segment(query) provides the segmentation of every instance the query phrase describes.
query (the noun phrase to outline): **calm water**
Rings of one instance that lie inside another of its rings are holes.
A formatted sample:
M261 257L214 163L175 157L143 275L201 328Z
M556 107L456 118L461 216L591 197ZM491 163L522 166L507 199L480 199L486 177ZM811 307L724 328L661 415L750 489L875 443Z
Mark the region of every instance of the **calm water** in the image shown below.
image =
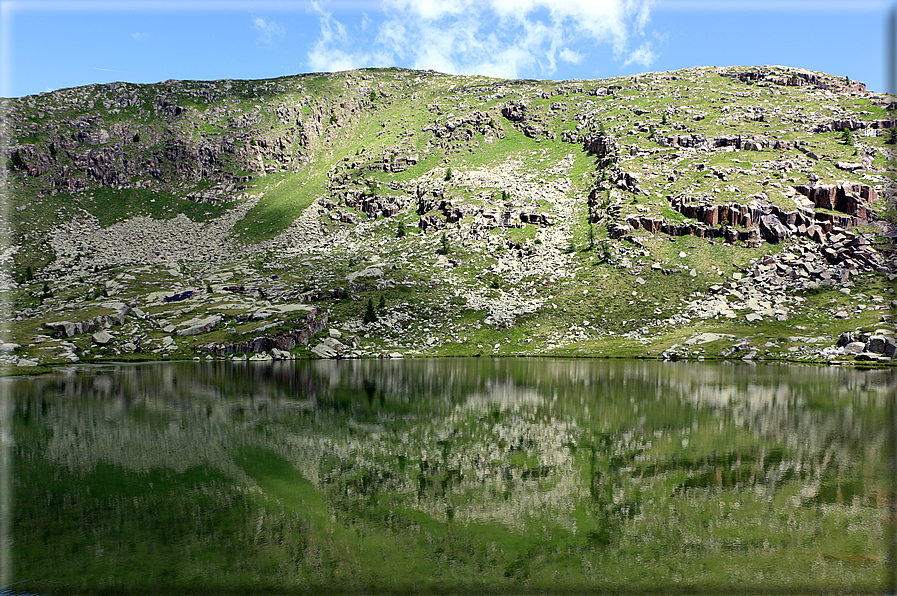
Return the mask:
M86 367L39 378L6 379L5 422L14 440L3 527L11 530L12 546L3 553L4 583L30 593L381 593L591 593L882 593L888 582L890 532L884 518L892 488L886 470L897 378L893 372L801 367L649 362L461 359L420 361L202 362Z

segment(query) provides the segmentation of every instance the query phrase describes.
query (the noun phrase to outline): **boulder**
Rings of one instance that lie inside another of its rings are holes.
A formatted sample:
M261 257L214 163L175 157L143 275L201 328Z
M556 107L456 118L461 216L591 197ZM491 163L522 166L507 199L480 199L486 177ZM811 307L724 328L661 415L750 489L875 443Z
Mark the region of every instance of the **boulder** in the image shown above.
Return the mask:
M864 351L873 353L882 354L885 352L886 338L882 336L873 336L868 339L865 345L865 349Z
M107 345L113 342L114 340L113 336L104 330L100 330L92 335L91 339L95 343L99 345Z
M317 355L323 358L336 358L338 354L334 349L327 345L322 342L312 348L312 352Z
M850 342L844 346L845 353L850 354L857 354L861 353L865 351L865 344L862 342Z
M893 359L897 359L897 340L894 338L886 338L885 345L883 353L887 356Z
M789 231L775 215L769 214L760 217L760 230L765 240L771 243L777 243L789 236Z

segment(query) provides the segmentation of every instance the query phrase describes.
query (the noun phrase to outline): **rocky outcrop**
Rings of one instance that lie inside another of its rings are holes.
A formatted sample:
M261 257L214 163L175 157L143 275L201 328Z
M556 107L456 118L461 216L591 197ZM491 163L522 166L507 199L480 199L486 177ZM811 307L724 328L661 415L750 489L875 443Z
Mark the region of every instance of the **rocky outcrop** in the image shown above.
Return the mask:
M557 134L550 129L542 120L537 110L530 110L524 102L520 101L511 101L504 104L501 108L501 114L527 137L539 140L542 138L557 139Z
M526 118L526 106L523 102L511 101L502 106L501 111L502 115L511 122L518 123L523 122Z
M843 212L855 218L851 223L860 224L867 224L872 216L872 212L868 205L877 200L878 196L875 189L867 185L856 183L843 183L839 184L822 184L800 185L794 186L795 190L806 197L818 208Z
M487 138L503 138L504 134L494 121L493 117L487 111L475 110L467 114L453 117L440 122L431 123L423 127L423 132L430 132L438 139L443 139L449 141L468 141L474 138L475 134L480 134Z
M219 355L245 353L254 353L267 352L273 349L288 351L299 345L307 345L312 337L326 328L327 324L327 315L315 307L305 318L306 326L278 335L257 337L246 341L227 344L204 344L197 347L198 352Z
M730 135L708 138L701 134L692 133L688 134L675 134L659 139L658 143L663 147L670 147L677 148L682 147L708 151L729 148L738 150L757 151L768 149L779 151L786 151L795 148L795 141L776 139L758 138L751 138L740 135Z
M192 320L187 322L177 331L177 335L182 336L204 334L213 330L225 319L220 313L206 317Z
M748 84L773 85L793 87L808 87L828 90L845 93L866 93L867 89L864 83L817 73L801 69L785 69L766 67L745 70L733 69L719 69L719 74Z
M741 241L755 246L759 239L759 232L758 228L742 229L726 226L713 227L693 222L673 223L661 217L632 215L625 218L625 223L613 222L608 224L608 234L610 238L615 239L623 238L634 231L640 229L652 233L663 233L672 236L692 236L709 239L722 239L730 244Z
M849 130L854 131L866 129L875 133L879 131L885 131L895 126L895 121L891 119L868 120L852 119L839 119L818 124L810 130L811 132L820 133Z
M204 82L171 82L154 85L128 85L125 97L111 87L96 85L53 92L40 105L44 114L38 122L31 121L23 109L38 105L34 97L11 100L7 106L8 123L12 138L41 138L41 142L23 143L7 147L7 158L16 155L17 171L32 177L42 177L43 191L76 192L90 187L141 188L172 184L191 186L206 181L224 184L238 182L248 172L257 175L294 170L308 161L308 154L319 138L328 136L327 118L338 125L351 120L370 102L360 90L343 93L337 106L318 98L303 105L260 101L245 112L220 100L230 95L245 96L245 89L235 89L230 81ZM254 93L286 92L283 84L251 83ZM188 197L201 202L229 202L217 193L213 198L203 191ZM134 118L121 118L121 109L135 110ZM182 99L194 102L197 106L184 106ZM275 117L281 126L266 125ZM107 111L93 110L101 102ZM401 159L390 167L402 168ZM71 117L72 109L81 114Z
M51 331L56 332L66 338L85 333L90 333L102 329L106 329L113 326L120 326L124 324L126 316L130 309L126 304L118 308L117 312L111 315L102 315L78 322L61 321L44 323L44 327Z
M617 142L613 136L600 134L586 136L583 140L583 151L594 154L600 159L615 156L619 149Z

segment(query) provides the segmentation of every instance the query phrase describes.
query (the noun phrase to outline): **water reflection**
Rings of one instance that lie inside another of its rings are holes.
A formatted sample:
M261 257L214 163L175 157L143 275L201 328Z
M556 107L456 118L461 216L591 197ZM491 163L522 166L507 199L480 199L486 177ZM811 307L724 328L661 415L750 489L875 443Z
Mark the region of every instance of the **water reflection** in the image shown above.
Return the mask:
M48 377L12 380L16 466L15 579L28 578L45 587L246 585L317 590L325 586L365 586L370 590L446 588L509 590L547 586L586 589L724 588L731 585L776 589L876 589L884 577L885 541L881 518L887 495L882 455L886 444L886 409L897 388L893 372L812 368L684 363L469 359L463 360L174 363L76 368Z

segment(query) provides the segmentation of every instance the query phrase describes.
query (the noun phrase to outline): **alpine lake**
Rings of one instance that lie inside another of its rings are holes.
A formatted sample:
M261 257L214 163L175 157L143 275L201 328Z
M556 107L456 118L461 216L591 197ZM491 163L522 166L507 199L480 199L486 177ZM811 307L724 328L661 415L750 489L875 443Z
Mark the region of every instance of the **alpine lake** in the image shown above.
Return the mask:
M237 362L180 362L75 366L37 377L3 378L4 486L3 594L835 594L883 594L892 581L893 524L887 522L896 492L887 464L893 453L897 371L767 364L596 360L470 358L466 359Z

